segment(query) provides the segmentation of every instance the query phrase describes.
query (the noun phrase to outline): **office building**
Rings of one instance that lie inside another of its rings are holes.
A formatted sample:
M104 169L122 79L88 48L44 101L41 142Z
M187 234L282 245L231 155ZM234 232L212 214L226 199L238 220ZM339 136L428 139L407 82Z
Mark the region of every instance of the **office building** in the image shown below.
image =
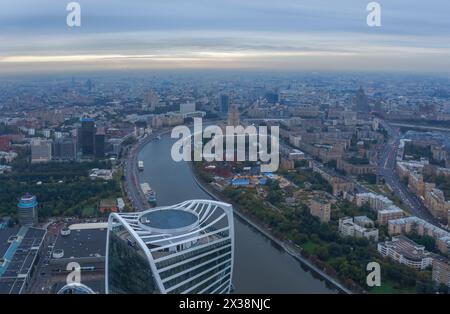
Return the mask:
M220 112L223 114L227 114L229 110L230 100L229 96L225 94L221 94L223 95L220 95L219 102Z
M230 293L232 282L234 251L234 241L233 210L231 205L220 202L205 200L192 200L171 206L161 207L141 212L125 213L112 213L109 217L108 228L105 282L106 292L111 294L130 293L144 293L179 294L186 293L195 294Z
M81 126L78 131L78 136L79 146L81 153L83 157L94 157L94 144L96 131L95 122L92 118L81 118Z
M105 134L103 130L98 130L94 138L94 154L95 158L104 158L105 156Z
M422 270L432 265L433 261L433 254L426 251L424 246L420 245L409 239L405 237L400 235L392 238L392 241L388 241L380 243L378 243L377 250L384 256L388 257L397 262L418 270Z
M76 141L72 138L58 138L53 142L52 147L52 159L55 160L67 161L74 160L76 159L76 155L77 149Z
M51 161L52 155L52 143L50 140L34 139L31 143L31 162L34 163L38 163L47 162Z
M19 221L20 225L25 226L32 226L38 222L38 218L37 205L38 205L36 196L27 193L21 197L17 206L17 214Z
M62 229L58 235L52 251L52 255L49 261L49 268L52 272L56 273L65 272L68 263L75 262L84 268L88 268L92 274L98 273L103 273L105 266L105 254L107 227L107 223L83 223L79 224L73 224Z

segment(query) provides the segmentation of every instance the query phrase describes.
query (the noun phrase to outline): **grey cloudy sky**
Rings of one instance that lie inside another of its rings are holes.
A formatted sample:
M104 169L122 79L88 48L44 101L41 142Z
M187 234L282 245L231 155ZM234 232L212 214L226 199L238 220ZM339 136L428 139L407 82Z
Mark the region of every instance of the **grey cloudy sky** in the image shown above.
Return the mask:
M0 0L0 72L89 69L232 68L305 70L385 70L441 72L450 70L450 2L446 0L379 0L382 10L382 26L378 28L369 28L366 23L368 0L137 0L79 0L82 11L82 27L69 29L66 24L66 4L70 1L56 0Z

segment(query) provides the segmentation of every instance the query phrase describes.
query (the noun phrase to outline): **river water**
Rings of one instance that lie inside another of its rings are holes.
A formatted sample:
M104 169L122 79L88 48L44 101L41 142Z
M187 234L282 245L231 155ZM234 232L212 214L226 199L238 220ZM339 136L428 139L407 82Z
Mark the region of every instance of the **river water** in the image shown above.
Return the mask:
M235 216L235 259L233 279L236 293L337 293L337 291L308 270L298 261L288 254L275 243L256 230L241 219ZM171 205L190 199L212 199L195 182L189 165L185 162L174 162L170 156L171 147L175 140L171 139L170 134L166 134L158 141L152 141L145 145L139 154L139 160L144 160L145 170L139 173L140 182L148 182L157 193L158 206Z

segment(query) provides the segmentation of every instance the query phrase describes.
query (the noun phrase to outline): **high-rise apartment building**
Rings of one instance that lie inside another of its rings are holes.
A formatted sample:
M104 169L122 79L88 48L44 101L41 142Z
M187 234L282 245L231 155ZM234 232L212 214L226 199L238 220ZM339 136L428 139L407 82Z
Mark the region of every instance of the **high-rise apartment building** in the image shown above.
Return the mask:
M221 96L220 94L219 102L220 112L223 114L227 114L229 110L230 100L229 96L226 94L222 94Z

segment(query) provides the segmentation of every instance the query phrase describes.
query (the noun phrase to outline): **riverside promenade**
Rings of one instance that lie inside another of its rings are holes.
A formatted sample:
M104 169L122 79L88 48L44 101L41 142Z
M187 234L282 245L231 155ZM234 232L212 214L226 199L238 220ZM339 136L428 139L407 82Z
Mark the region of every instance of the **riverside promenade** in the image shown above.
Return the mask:
M234 208L234 212L238 217L257 230L266 237L281 247L287 253L303 264L341 292L347 294L353 294L353 292L345 287L335 279L313 264L307 259L301 255L301 249L297 248L290 244L284 241L279 240L269 233L265 228L260 226L239 211ZM198 178L193 168L192 163L190 163L191 171L192 169L194 179L198 186L214 200L221 201L220 197L219 197L209 188L204 186L204 185Z

